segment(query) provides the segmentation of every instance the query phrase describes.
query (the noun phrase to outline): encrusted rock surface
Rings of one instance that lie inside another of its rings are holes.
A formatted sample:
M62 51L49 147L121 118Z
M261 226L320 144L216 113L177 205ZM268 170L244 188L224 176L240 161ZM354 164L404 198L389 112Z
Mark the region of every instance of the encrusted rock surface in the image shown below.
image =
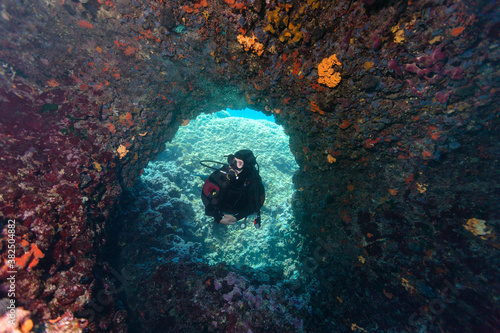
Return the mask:
M179 125L200 113L247 107L273 114L290 137L290 148L301 169L295 175L294 210L306 242L302 252L302 281L314 281L316 287L311 292L312 314L303 321L306 331L496 331L499 326L498 243L496 239L499 219L498 114L499 9L495 1L322 1L204 0L198 1L4 0L0 8L0 169L0 211L4 224L0 276L6 289L9 268L17 269L16 304L30 312L36 328L58 318L72 318L72 313L91 312L87 331L125 331L128 313L114 300L112 287L122 284L103 254L110 214L123 189L131 187L149 161L162 152L165 142L173 138ZM339 62L324 70L340 74L340 81L333 87L319 83L318 64L335 54ZM8 219L15 220L15 259L9 257ZM163 318L159 315L150 318L149 327L157 327ZM160 267L154 276L159 277L170 272Z

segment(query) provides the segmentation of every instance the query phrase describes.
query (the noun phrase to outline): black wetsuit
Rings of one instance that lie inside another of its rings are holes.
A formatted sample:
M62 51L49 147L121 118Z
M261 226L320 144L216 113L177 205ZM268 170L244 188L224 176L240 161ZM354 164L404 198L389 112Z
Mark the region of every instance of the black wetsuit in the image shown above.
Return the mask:
M229 166L224 166L211 174L205 182L202 192L202 200L205 206L205 214L209 216L213 216L217 224L224 214L230 214L236 217L238 221L254 213L259 212L265 200L265 190L257 170L253 168L249 170L245 169L241 172L237 179L230 180L228 176Z

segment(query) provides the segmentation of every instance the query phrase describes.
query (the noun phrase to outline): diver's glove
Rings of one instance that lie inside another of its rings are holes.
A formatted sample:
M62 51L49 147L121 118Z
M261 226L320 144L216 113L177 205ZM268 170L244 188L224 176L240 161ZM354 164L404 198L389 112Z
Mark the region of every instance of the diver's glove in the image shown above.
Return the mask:
M257 213L256 219L254 220L254 224L256 229L259 229L261 225L261 218L260 213Z

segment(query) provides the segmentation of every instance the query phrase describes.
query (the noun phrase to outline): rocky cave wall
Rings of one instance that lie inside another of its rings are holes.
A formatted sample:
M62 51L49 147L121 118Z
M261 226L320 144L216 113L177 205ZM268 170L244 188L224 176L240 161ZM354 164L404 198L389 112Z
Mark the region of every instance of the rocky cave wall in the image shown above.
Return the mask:
M106 222L123 188L131 187L148 161L158 155L179 126L200 113L248 107L273 115L290 136L290 148L301 168L295 176L294 207L308 242L303 258L302 276L316 283L314 321L324 323L334 318L348 329L375 329L428 327L494 329L498 315L498 244L495 237L498 227L498 65L499 9L495 1L265 1L261 0L141 1L68 0L30 1L2 1L0 24L1 197L0 202L2 220L16 219L15 266L17 272L17 302L41 322L81 310L93 300L111 268L97 258L106 240ZM3 228L1 280L8 278L8 227ZM123 321L111 303L107 310L111 317L103 326L119 328Z

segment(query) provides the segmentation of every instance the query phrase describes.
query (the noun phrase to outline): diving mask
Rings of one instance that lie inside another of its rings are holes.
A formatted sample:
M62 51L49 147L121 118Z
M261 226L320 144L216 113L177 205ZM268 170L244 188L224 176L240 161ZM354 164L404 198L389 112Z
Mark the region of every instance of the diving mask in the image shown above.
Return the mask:
M234 180L240 178L237 176L241 173L242 169L243 171L244 161L235 157L233 157L232 161L231 161L229 170L227 174L228 179L230 180Z
M230 167L234 170L238 171L240 173L244 166L244 161L235 157L233 157L233 159L231 163L230 162Z

